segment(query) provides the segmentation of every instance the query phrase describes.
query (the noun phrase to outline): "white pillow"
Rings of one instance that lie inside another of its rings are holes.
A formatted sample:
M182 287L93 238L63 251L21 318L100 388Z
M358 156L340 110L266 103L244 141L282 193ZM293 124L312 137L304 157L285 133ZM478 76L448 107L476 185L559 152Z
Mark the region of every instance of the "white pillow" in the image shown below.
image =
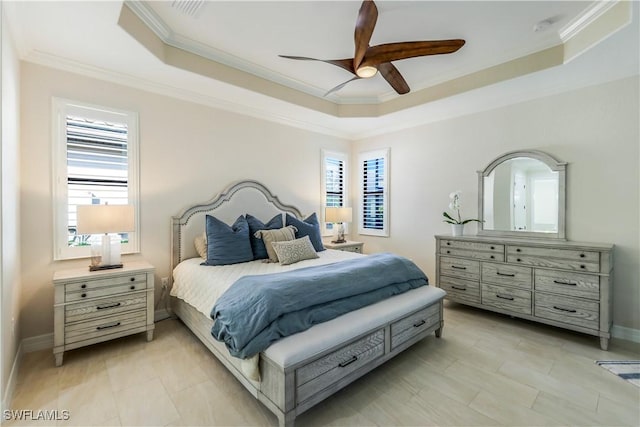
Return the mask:
M272 242L271 245L276 253L281 265L289 265L303 260L319 258L308 235L304 237L289 241Z
M202 236L197 236L194 240L194 244L197 252L200 257L204 259L207 259L207 239L206 232L204 232Z

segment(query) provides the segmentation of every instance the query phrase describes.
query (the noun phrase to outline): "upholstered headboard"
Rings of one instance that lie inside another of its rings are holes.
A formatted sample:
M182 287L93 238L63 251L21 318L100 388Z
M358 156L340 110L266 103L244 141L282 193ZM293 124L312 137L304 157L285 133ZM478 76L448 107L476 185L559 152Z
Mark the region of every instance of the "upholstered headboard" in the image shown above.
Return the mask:
M289 213L297 218L302 218L302 214L296 207L284 204L262 184L253 180L243 180L230 185L208 202L196 204L185 209L179 215L172 217L171 266L171 271L183 260L198 256L194 246L194 238L205 231L205 219L207 214L212 215L229 224L233 223L239 216L248 213L265 222L277 214Z

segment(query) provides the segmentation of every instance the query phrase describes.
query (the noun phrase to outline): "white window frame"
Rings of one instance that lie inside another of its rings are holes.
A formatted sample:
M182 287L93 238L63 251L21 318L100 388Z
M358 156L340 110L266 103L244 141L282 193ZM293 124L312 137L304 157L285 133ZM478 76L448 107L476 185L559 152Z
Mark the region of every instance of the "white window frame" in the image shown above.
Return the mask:
M135 219L135 232L128 232L128 242L122 244L121 250L123 254L140 252L139 189L139 156L138 113L53 97L52 102L52 149L52 171L53 175L52 184L53 220L54 227L53 234L53 260L60 260L91 257L91 248L87 246L73 247L68 245L68 191L66 117L72 115L94 120L109 121L127 124L127 151L128 173L127 183L129 204L134 205Z
M347 153L322 149L321 152L321 212L320 216L322 224L322 236L332 236L335 234L335 230L329 227L325 220L325 210L327 197L326 188L326 162L327 158L337 159L343 162L343 207L349 207L349 156ZM345 222L344 226L346 235L348 232L349 224Z
M359 234L385 237L389 237L389 219L390 215L389 210L389 191L390 185L389 180L390 172L390 148L359 153L358 163L359 183L359 199L358 222ZM364 175L363 166L365 161L372 160L372 159L383 158L384 162L383 207L383 229L373 229L364 227Z

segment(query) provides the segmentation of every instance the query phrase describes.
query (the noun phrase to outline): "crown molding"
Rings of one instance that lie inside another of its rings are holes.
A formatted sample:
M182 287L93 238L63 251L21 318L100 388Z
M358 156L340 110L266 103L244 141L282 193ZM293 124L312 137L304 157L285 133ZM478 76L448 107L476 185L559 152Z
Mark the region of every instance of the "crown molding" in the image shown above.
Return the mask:
M281 114L277 114L270 110L252 107L244 104L237 103L181 88L151 81L147 78L139 77L104 69L53 55L37 51L33 51L21 59L28 62L109 82L148 92L166 96L242 115L247 116L326 135L349 140L354 139L350 133L302 120L294 119Z
M579 15L572 20L559 31L559 33L562 43L565 43L569 40L577 35L594 22L610 9L619 3L619 0L614 0L612 1L597 1L593 3L584 10L582 14Z

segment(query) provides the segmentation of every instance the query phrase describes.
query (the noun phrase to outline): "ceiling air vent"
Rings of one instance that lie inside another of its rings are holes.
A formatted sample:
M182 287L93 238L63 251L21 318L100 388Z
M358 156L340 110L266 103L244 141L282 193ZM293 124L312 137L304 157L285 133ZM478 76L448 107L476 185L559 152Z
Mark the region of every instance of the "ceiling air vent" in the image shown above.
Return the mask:
M194 18L198 17L204 5L204 0L174 0L171 5L173 7L185 14Z

